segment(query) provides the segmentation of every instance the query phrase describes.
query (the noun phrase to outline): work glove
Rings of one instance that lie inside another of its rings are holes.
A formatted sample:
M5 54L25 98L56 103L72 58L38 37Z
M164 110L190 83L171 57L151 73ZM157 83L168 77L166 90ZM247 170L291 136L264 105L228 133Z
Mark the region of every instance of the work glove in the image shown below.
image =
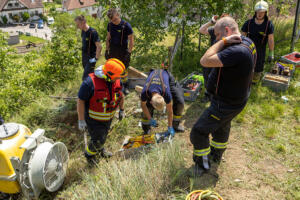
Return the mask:
M87 129L87 125L85 121L86 120L78 120L78 129L83 132Z
M89 62L92 63L96 63L97 61L97 59L96 58L93 58L89 59Z
M125 114L124 110L121 110L120 108L119 115L119 121L121 121L124 117L125 119Z
M109 56L109 50L106 50L105 53L105 58L107 61L110 57Z
M168 127L168 131L169 135L171 135L173 138L175 135L175 131L173 127Z
M267 61L269 63L270 63L274 61L274 51L270 51L269 54Z
M151 118L150 122L150 126L155 127L157 127L157 121L152 118Z

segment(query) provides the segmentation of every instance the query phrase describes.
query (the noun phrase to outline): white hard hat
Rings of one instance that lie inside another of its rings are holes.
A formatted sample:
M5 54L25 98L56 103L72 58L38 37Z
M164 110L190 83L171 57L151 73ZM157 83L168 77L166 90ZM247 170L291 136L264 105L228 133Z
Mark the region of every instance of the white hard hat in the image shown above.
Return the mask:
M269 7L267 2L262 0L260 0L260 1L256 3L255 7L255 11L268 11L268 9Z

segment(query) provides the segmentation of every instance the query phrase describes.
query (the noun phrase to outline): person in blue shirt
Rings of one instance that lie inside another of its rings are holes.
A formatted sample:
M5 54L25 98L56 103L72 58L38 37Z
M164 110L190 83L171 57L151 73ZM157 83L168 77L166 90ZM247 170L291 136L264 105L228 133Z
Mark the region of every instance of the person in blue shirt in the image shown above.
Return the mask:
M129 66L131 55L134 45L134 37L133 30L129 22L122 20L120 16L120 12L115 8L111 8L108 12L107 15L110 21L107 26L107 30L106 47L105 55L106 59L112 58L116 58L122 61L127 69ZM125 95L129 94L127 80L123 78L122 82L124 87L124 91Z
M4 121L1 115L0 116L0 125L4 124Z
M152 70L149 75L147 79L141 94L141 106L143 111L142 118L142 127L144 131L144 134L149 134L152 126L153 127L157 126L157 122L153 119L153 115L154 109L161 111L163 110L165 106L168 114L168 135L174 136L175 132L183 132L184 128L180 124L184 107L183 91L179 84L177 84L173 76L166 70L161 69L159 70Z
M82 81L83 80L88 77L88 74L93 73L97 61L101 55L101 52L102 48L98 34L96 30L88 25L84 16L80 15L75 18L75 21L77 28L81 30L82 44L82 61L84 72L82 77Z
M195 165L193 173L197 176L201 176L205 172L209 171L211 161L218 164L221 160L223 154L227 147L231 124L232 119L242 111L248 101L256 59L256 49L254 44L249 38L242 36L239 31L238 26L234 19L230 17L224 17L216 22L214 29L217 42L206 51L200 61L201 66L213 68L208 78L207 90L211 95L211 105L202 113L200 117L194 125L190 134L190 139L194 147L193 158ZM212 140L208 139L210 134L212 134Z

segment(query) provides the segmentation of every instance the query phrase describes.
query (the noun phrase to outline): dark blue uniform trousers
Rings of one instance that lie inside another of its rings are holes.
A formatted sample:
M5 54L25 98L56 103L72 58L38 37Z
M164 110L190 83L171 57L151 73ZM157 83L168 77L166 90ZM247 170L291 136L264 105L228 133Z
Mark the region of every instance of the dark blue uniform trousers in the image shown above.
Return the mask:
M232 119L240 113L243 109L247 102L241 104L235 105L231 105L224 102L220 100L216 100L214 97L211 100L211 105L205 110L197 121L194 125L190 134L190 138L191 142L194 146L193 161L199 166L205 169L210 169L210 159L216 162L220 162L223 153L226 149L230 131ZM209 136L210 132L212 135L212 142L209 141Z

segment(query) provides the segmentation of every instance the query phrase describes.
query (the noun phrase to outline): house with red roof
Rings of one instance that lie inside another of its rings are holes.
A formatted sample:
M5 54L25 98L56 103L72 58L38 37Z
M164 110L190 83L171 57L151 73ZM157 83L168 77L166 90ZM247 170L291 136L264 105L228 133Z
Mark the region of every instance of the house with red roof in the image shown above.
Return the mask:
M44 11L43 0L0 0L0 22L1 20L2 24L5 17L7 19L7 23L11 23L20 22L22 21L22 16L25 12L29 13L30 17L33 18L40 15L44 13Z

